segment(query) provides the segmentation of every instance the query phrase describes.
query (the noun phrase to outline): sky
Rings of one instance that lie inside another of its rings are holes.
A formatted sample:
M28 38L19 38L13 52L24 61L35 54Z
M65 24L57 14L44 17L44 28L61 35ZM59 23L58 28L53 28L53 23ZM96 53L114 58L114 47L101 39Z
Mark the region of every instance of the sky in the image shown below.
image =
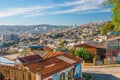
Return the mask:
M32 25L39 24L43 24L60 25L72 25L76 24L78 25L92 22L103 21L110 21L111 19L112 13L109 6L105 7L102 6L102 4L104 0L0 0L0 24L5 25L29 25L34 24Z

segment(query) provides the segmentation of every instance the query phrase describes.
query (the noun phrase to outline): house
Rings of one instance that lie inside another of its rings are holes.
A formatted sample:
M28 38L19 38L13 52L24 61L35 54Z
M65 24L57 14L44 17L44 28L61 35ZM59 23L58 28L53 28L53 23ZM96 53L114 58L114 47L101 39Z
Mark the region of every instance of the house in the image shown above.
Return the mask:
M118 55L120 54L120 35L115 35L117 36L110 36L107 41L107 45L106 56L108 60L108 64L113 64L117 62Z
M14 61L10 61L10 60L6 58L0 57L0 71L4 76L5 80L81 80L82 76L81 65L82 60L79 58L73 56L69 54L59 54L61 55L57 55L49 58L43 59L41 59L39 55L33 55L25 57L21 58L23 57L18 58L19 61L21 61L21 63L17 63L17 65Z
M77 44L73 47L76 49L78 49L84 47L85 48L90 52L94 54L95 54L96 58L96 63L98 61L102 63L103 65L104 63L104 59L106 56L106 47L101 44L93 42L88 42L90 43Z
M39 61L24 65L24 67L25 67L35 74L36 74L36 80L81 80L82 75L81 68L81 64L82 60L79 58L77 58L69 54L62 54L57 56L56 56L42 60L43 61Z

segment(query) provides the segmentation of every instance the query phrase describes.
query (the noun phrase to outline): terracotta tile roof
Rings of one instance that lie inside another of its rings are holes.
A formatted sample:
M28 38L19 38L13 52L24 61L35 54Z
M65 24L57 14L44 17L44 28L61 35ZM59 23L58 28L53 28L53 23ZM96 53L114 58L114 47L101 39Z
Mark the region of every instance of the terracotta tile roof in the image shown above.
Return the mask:
M36 54L34 55L33 55L22 57L18 57L18 60L23 63L30 63L36 61L38 61L44 59L40 56Z
M24 66L30 69L29 70L35 73L39 72L41 75L42 79L47 77L60 71L68 68L71 67L76 64L81 62L83 61L79 58L73 56L69 54L63 54L56 56L46 59L44 59L41 61L34 62L26 65Z
M43 56L44 59L52 57L59 55L64 54L63 52L49 52Z

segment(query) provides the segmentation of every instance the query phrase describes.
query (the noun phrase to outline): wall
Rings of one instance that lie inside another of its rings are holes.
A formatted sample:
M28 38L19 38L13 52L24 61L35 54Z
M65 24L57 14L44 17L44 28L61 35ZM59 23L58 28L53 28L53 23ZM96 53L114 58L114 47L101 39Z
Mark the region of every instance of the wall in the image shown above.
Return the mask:
M108 64L116 64L116 63L118 56L119 52L120 54L120 49L113 50L111 49L112 50L107 50L106 52L106 56ZM114 57L113 53L114 51L115 55Z
M64 70L52 75L52 76L46 78L43 80L81 80L82 75L81 77L82 74L81 67L81 63L80 63L78 64L77 64L69 68Z
M30 71L23 68L13 66L1 65L0 66L0 72L2 72L4 74L5 80L36 80L36 75L35 74L30 72Z
M97 54L96 51L97 53L96 48L90 47L92 48L87 48L88 50L89 51L94 54Z
M82 66L95 66L95 58L93 58L93 63L87 63L83 60Z

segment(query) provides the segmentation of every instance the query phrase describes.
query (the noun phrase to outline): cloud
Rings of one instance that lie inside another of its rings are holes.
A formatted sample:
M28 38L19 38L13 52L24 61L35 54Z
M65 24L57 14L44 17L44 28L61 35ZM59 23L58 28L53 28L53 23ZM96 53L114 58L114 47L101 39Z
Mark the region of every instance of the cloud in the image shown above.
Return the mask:
M85 0L76 0L78 1L70 2L65 2L62 4L58 4L54 6L62 6L60 7L64 6L68 6L79 5L85 3Z
M77 0L77 1L69 3L70 2L62 4L61 6L71 6L75 5L76 6L72 8L67 10L57 11L52 14L59 14L72 13L78 12L82 11L89 10L99 9L100 8L102 3L104 0Z
M96 13L109 12L111 12L110 8L106 8L108 9L97 10L89 11L78 13L76 14L85 14Z
M84 14L83 13L83 12L86 13L90 13L95 12L93 13L98 12L96 13L100 12L104 12L102 11L107 12L109 11L103 9L102 6L102 4L104 0L76 0L73 2L65 2L62 4L56 4L52 7L57 8L62 8L64 9L63 10L59 10L48 12L40 13L42 12L35 12L31 14L25 15L28 17L36 16L50 14L54 15L61 14L76 13ZM71 7L71 8L64 10L65 7L66 8L67 7Z
M64 2L61 4L55 4L47 6L37 6L22 8L12 8L4 10L1 10L0 13L0 18L5 17L11 16L22 15L24 17L31 17L45 15L53 15L62 14L75 13L80 14L98 12L108 12L108 11L102 8L101 9L101 5L104 0L73 0L75 1Z
M31 12L35 11L39 11L51 8L53 7L47 7L37 6L33 6L35 7L22 8L13 8L2 10L0 12L0 18L5 17L12 16L21 15Z
M51 14L63 14L70 13L74 13L82 11L89 10L97 9L98 7L98 6L86 4L82 5L75 7L71 9L59 11L54 12Z

